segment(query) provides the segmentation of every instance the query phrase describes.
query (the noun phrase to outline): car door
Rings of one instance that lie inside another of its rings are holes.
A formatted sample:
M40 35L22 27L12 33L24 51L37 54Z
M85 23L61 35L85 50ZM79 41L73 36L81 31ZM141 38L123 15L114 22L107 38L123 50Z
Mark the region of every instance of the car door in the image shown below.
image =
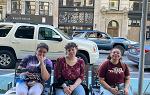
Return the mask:
M58 33L54 30L49 27L39 27L38 30L38 43L42 43L40 42L46 43L49 47L49 51L47 55L51 60L56 60L57 58L65 55L65 49L64 48L66 44L66 42L59 33Z
M100 32L91 32L87 34L89 40L93 41L97 44L99 51L101 49L106 50L110 48L111 46L111 39L108 37L109 36L104 33ZM100 38L97 37L98 33L102 35L102 37Z
M31 55L35 53L36 47L35 32L35 26L29 25L22 25L18 26L15 33L14 32L14 37L12 37L11 42L12 46L15 50L16 54L19 60L20 59L21 59L28 55Z

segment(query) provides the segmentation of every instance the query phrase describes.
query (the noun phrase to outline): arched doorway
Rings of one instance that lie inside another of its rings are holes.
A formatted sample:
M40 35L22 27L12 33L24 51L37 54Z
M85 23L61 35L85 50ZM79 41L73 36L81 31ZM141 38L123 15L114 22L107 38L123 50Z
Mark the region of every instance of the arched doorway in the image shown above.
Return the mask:
M108 34L114 37L118 37L119 35L119 25L117 21L113 20L111 21L110 21L108 25L107 32Z

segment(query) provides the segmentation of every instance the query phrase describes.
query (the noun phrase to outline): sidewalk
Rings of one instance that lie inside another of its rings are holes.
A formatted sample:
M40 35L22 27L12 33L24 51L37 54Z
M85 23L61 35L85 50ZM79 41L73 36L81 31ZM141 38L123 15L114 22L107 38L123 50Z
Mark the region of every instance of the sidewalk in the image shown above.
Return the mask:
M7 90L7 84L10 82L14 82L14 74L12 73L10 74L4 75L0 75L0 89ZM138 78L131 78L131 89L130 87L131 91L132 89L133 95L137 95L138 91ZM150 95L150 87L149 82L150 84L150 78L144 78L143 88L143 92L148 95ZM0 95L4 95L5 94L0 94Z

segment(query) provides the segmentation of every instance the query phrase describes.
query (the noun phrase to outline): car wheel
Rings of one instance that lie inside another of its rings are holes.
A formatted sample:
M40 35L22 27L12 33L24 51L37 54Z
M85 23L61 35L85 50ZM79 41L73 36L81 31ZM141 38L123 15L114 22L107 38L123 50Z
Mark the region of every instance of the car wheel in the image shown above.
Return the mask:
M15 66L15 61L16 63L15 56L12 54L13 53L7 50L1 50L0 53L0 68L5 69L14 68Z
M125 50L123 46L119 45L117 45L113 48L118 48L121 52L122 55L124 55Z
M77 53L77 57L83 59L86 65L87 63L88 65L88 60L86 56L82 53Z

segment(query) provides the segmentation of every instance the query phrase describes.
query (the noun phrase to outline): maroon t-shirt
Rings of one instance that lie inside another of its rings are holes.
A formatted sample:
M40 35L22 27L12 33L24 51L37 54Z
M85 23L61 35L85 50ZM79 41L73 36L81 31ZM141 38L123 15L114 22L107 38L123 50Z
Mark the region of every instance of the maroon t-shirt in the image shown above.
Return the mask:
M100 65L99 72L99 77L104 78L107 84L108 83L110 85L114 85L116 83L125 83L125 78L126 76L130 76L129 69L127 65L119 62L119 63L115 65L111 63L112 62L108 60L106 61Z
M62 76L66 79L69 80L77 80L75 79L80 78L82 81L84 78L84 67L85 65L83 60L79 58L77 59L77 63L75 65L71 66L66 63L65 57L61 58L58 58L54 69L55 78L58 79ZM61 68L62 70L63 71L60 70Z

